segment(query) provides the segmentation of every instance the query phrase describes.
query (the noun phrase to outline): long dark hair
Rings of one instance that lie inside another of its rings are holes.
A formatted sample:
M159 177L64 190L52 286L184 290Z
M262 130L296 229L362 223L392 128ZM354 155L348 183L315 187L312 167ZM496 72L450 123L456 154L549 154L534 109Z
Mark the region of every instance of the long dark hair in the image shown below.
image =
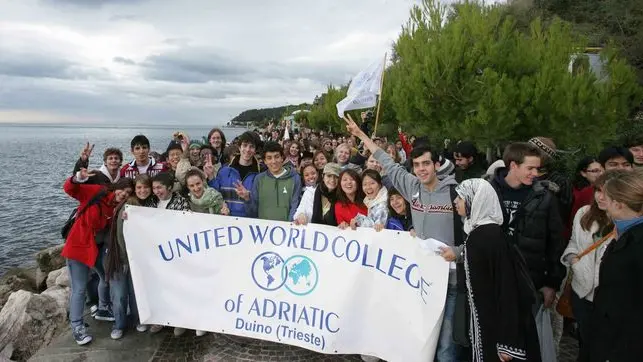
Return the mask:
M591 204L589 209L583 216L580 221L580 224L583 230L590 231L593 224L595 222L599 225L598 233L599 235L604 236L612 230L614 226L612 221L607 215L606 211L600 209L595 199L594 199ZM596 180L595 185L595 190L601 190L605 184L610 175L609 173L605 173Z
M367 176L375 181L380 187L381 188L383 187L381 175L376 171L371 169L367 169L362 172L362 181ZM362 186L360 182L360 187Z
M121 202L114 208L114 213L109 226L108 251L105 262L105 275L108 282L113 277L123 272L123 267L120 255L122 251L118 242L118 237L117 232L119 215L125 204L140 205L137 197L135 195L128 197L128 199Z
M410 203L405 199L402 196L398 190L394 188L392 188L388 190L388 197L387 204L389 212L389 217L398 219L406 217L410 217L411 212ZM401 197L404 199L405 205L406 214L404 215L399 214L391 207L390 202L391 198L396 195Z
M598 163L597 158L590 156L586 156L580 160L577 164L575 171L574 178L572 183L574 188L578 190L582 189L588 186L590 186L590 182L586 178L581 175L581 172L587 172L588 167L593 163L596 162Z
M359 174L355 171L351 169L346 169L341 172L339 176L338 185L336 190L337 194L337 201L345 205L352 203L359 205L364 205L363 201L365 197L364 193L361 186L361 178ZM341 185L341 181L344 175L351 177L356 183L356 191L355 198L354 202L350 200L342 189Z

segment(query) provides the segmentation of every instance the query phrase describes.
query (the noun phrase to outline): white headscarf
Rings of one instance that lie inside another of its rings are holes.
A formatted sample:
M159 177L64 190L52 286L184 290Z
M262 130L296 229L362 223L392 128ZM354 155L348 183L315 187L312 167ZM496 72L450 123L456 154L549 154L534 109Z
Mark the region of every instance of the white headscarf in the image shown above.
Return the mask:
M481 225L492 224L503 225L503 215L500 203L496 192L488 181L477 178L463 181L456 188L457 193L465 202L467 213L464 223L464 231L468 234L473 230Z

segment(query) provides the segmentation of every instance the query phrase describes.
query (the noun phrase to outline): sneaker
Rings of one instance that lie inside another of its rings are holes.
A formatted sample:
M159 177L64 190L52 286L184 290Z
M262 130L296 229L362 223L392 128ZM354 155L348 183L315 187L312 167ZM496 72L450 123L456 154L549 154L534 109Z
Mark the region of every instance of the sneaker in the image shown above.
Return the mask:
M199 337L203 336L207 334L207 331L200 330L196 330L196 336Z
M92 336L87 333L87 329L84 325L80 325L82 326L75 327L72 332L73 336L75 340L78 345L85 345L91 342L93 338L92 337Z
M117 340L123 337L123 330L119 329L113 329L111 332L110 336L112 340Z
M140 324L136 326L136 329L137 331L142 333L147 331L148 330L148 326L146 325Z
M174 334L177 338L178 337L184 334L186 330L185 328L175 327L174 330Z
M90 312L93 319L95 317L97 312L98 312L98 306L96 305L92 305L90 308Z
M105 310L99 309L96 314L94 318L97 320L102 321L106 321L111 322L115 321L114 315L113 314L111 310Z
M150 328L150 333L154 334L160 332L164 327L165 326L159 325L152 325Z

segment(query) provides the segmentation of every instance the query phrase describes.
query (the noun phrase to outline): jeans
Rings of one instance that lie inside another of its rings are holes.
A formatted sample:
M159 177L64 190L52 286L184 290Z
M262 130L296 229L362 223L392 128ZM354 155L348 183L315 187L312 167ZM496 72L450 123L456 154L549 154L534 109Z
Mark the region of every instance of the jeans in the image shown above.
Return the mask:
M138 313L130 271L125 271L120 273L113 275L109 281L112 306L115 319L115 324L113 328L123 330L127 328L127 318L128 306L130 311L130 316L134 323L139 324Z
M87 291L87 285L90 275L90 269L87 265L75 260L67 259L67 265L69 272L71 287L69 310L69 316L72 329L76 327L84 325L83 314L84 314L85 302ZM105 247L99 244L99 250L94 269L100 278L98 287L99 303L99 309L109 309L109 288L105 278L103 263L105 252Z
M443 320L441 327L436 354L436 360L439 362L454 362L458 360L459 352L458 346L453 339L453 326L452 322L455 310L456 304L457 289L455 285L449 285L448 287Z
M585 299L581 299L576 293L572 291L572 307L574 318L578 324L579 338L579 353L577 361L582 362L589 361L589 346L587 345L590 335L591 317L593 309L593 303Z

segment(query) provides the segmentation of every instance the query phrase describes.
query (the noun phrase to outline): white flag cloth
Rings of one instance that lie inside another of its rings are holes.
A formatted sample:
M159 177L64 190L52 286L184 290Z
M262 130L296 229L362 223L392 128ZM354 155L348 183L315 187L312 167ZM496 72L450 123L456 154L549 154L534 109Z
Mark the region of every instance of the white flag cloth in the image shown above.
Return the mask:
M381 91L381 80L382 74L385 64L385 59L380 60L372 63L367 68L360 72L352 79L347 92L347 97L342 100L336 105L339 117L343 119L345 111L374 107L377 103L377 96Z

